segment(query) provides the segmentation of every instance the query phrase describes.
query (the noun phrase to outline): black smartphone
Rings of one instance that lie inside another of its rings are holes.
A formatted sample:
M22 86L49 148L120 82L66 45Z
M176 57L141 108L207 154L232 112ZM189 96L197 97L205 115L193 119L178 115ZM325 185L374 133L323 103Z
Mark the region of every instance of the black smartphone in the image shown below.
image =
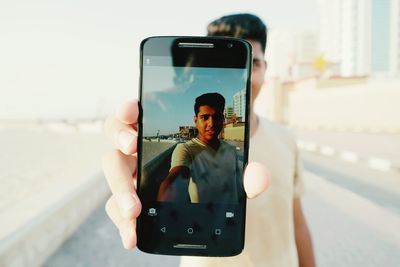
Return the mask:
M141 70L139 99L140 111L138 127L138 175L137 191L142 203L142 211L137 222L137 246L142 251L156 254L206 256L232 256L241 253L244 247L246 196L243 187L243 172L248 160L250 81L252 57L250 44L244 40L232 38L216 37L151 37L142 41L140 66Z

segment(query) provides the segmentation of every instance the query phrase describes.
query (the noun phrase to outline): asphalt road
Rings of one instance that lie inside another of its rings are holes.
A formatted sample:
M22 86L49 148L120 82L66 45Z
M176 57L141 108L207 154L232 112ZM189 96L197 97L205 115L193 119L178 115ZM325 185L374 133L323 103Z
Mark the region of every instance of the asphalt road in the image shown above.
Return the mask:
M303 207L313 239L318 266L394 266L400 266L400 240L399 235L389 235L385 225L371 224L361 215L373 210L390 217L392 225L400 219L400 187L395 188L391 185L399 182L400 178L387 173L375 172L358 165L340 162L335 159L305 153L304 158L305 168L310 178L305 179L309 188L303 198ZM64 266L161 266L170 267L179 265L179 257L160 256L148 255L137 250L129 251L124 250L121 244L118 232L105 214L104 205L101 205L44 265L53 267ZM317 184L324 184L327 191L332 193L330 198L326 197ZM360 205L352 209L352 199ZM350 195L349 199L343 200L342 195ZM377 215L371 211L371 220ZM375 179L377 174L380 174L379 180ZM340 205L344 201L350 202Z
M305 214L313 239L318 266L361 266L365 267L374 266L400 266L400 236L397 231L400 227L400 187L394 190L389 187L393 182L400 183L400 176L371 170L364 166L350 163L344 163L337 159L322 157L307 153L303 158L305 169L315 177L307 179L308 189L302 200ZM325 197L326 191L321 190L318 181L326 184L328 190L333 192L330 197ZM396 230L391 232L388 228Z
M118 266L153 267L159 266L172 267L179 266L179 257L150 255L141 252L136 249L132 251L128 251L123 248L120 238L119 233L107 216L104 210L104 202L100 207L96 209L82 225L78 229L60 248L57 252L50 257L44 265L48 267L88 267L92 266L96 267L111 266L120 267Z

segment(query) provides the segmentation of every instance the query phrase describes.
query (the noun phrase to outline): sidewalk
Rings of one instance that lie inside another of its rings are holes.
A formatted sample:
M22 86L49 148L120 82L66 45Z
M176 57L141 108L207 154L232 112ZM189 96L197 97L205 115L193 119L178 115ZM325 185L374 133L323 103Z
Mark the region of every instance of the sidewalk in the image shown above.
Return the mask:
M390 134L347 133L316 131L312 131L297 129L292 129L297 138L298 143L300 148L304 150L321 154L325 156L336 156L348 162L364 162L373 169L384 171L394 170L400 172L400 135Z
M108 193L104 180L101 175L101 158L107 148L106 140L99 131L94 131L87 126L79 128L59 123L54 123L49 125L42 125L30 124L26 126L6 125L2 124L0 128L0 184L0 266L37 266L61 242L65 239L68 235L98 204Z

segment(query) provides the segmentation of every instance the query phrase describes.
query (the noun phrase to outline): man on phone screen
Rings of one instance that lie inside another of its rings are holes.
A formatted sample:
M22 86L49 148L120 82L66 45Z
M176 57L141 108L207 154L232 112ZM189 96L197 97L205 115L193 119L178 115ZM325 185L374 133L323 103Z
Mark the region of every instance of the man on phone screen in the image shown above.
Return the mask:
M197 137L185 143L177 145L172 155L170 172L161 184L158 195L158 201L189 201L193 203L237 203L238 199L238 184L241 179L242 174L235 147L224 141L220 140L219 136L223 128L224 116L225 99L220 93L207 93L196 98L194 108L195 115L194 120L195 125L198 132Z

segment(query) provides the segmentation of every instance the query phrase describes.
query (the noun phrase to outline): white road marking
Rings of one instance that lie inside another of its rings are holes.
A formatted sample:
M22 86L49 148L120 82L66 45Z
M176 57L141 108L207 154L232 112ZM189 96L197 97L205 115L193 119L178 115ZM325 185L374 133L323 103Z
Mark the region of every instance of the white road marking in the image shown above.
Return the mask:
M345 161L350 162L357 162L359 160L359 156L355 153L351 151L344 151L340 153L340 158Z
M390 171L391 167L391 163L387 160L379 158L373 157L368 159L368 166L373 169L383 171Z
M320 148L320 152L322 155L329 156L333 156L335 153L335 149L329 146L321 146Z

